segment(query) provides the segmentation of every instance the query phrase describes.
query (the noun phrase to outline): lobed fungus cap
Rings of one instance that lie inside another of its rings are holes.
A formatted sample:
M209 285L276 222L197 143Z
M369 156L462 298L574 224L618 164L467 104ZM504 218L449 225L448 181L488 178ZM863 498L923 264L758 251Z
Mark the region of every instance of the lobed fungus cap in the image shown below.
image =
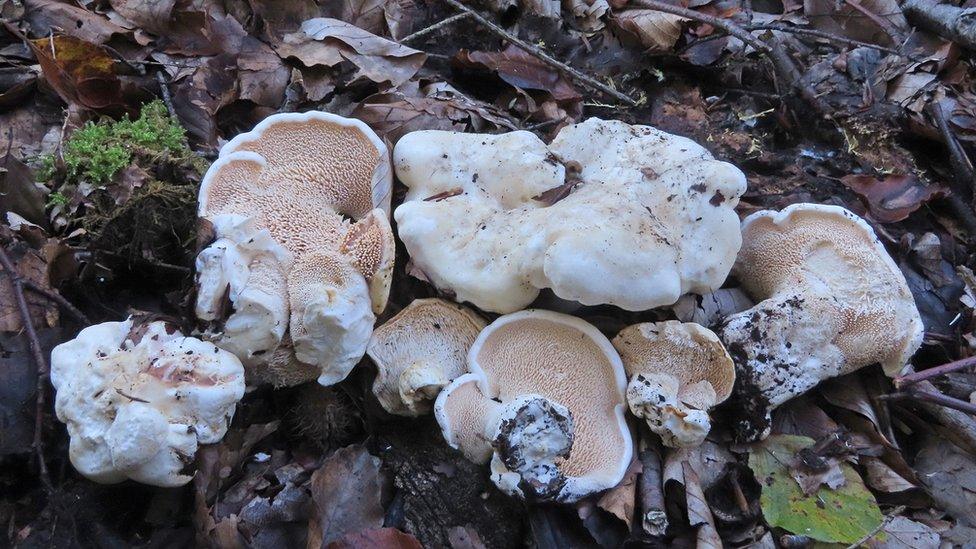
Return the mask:
M392 184L389 156L384 143L362 122L322 112L275 114L227 143L204 178L199 195L199 215L214 224L217 240L205 250L198 261L200 277L197 312L201 319L211 322L208 332L214 341L238 354L252 371L269 365L285 338L284 327L300 332L290 336L295 360L274 359L278 366L303 365L290 373L264 372L254 378L269 379L277 385L305 381L316 366L320 383L333 383L344 378L363 355L375 315L386 307L396 246L388 218ZM269 265L267 254L243 253L239 249L253 246L251 240L235 239L224 219L244 218L253 230L268 233L261 241L264 251L276 246L286 252L288 260ZM287 322L280 322L281 315L248 308L253 302L242 298L262 292L273 295L277 313L284 298ZM233 325L252 327L260 343L236 341L224 328ZM236 279L238 288L231 288L232 311L224 311L226 318L217 318L212 305L223 301L226 283ZM269 324L260 326L258 314L268 315ZM238 249L228 253L228 239ZM316 302L297 302L297 295Z
M697 324L674 321L636 324L623 329L613 340L613 344L619 353L630 380L627 393L628 404L635 416L645 419L652 431L660 435L667 446L678 447L697 446L703 442L710 429L709 409L727 399L731 393L735 379L735 367L724 346L712 331Z
M400 139L393 152L397 175L409 189L405 202L394 211L399 233L416 267L437 287L485 310L506 313L522 309L534 300L541 288L551 288L557 296L589 305L612 304L628 310L642 310L674 303L685 291L704 292L717 288L728 274L741 241L734 208L745 189L745 175L731 164L716 161L704 148L687 139L645 127L594 118L562 129L549 146L525 131L493 136L436 131L413 132Z
M109 322L85 328L76 338L54 348L51 358L51 381L56 391L55 409L59 420L66 424L70 437L69 456L74 467L87 478L100 483L114 483L129 479L156 486L179 486L187 483L193 476L188 472L199 444L214 444L223 437L244 391L244 373L240 361L232 354L200 340L182 335L178 330L160 321L146 323L130 319L123 322Z
M633 453L631 436L624 417L626 379L622 363L608 340L593 326L580 319L563 314L539 310L527 310L498 318L481 332L468 353L469 374L460 377L442 390L435 404L435 414L448 444L462 451L470 460L483 463L492 455L493 480L504 490L520 496L527 487L539 498L570 502L616 485L624 475Z
M417 299L372 333L366 352L377 366L378 373L373 385L373 392L385 410L396 415L417 416L428 412L437 393L452 380L467 372L465 360L469 349L485 325L485 321L467 308L441 299Z
M735 362L741 389L741 409L745 415L739 430L747 439L766 436L769 410L817 385L822 380L848 373L878 362L890 376L901 370L921 344L923 332L922 320L904 277L866 222L841 207L812 204L794 204L779 212L763 211L747 216L742 225L744 244L733 271L757 305L727 318L719 332Z

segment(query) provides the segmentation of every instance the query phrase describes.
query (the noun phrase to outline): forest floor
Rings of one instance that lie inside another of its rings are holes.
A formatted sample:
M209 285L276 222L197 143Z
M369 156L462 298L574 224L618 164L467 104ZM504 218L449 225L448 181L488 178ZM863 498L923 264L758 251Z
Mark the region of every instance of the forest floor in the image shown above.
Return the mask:
M738 207L740 215L804 201L842 206L867 219L904 274L924 319L925 339L912 364L918 372L976 356L976 177L970 159L976 155L976 2L941 4L925 0L467 0L8 0L0 5L0 260L0 521L4 543L24 547L295 547L587 547L652 546L805 547L814 545L892 547L976 546L976 361L899 390L876 366L828 382L776 410L771 437L753 445L735 443L718 409L715 429L701 449L663 451L645 429L637 430L641 449L622 486L574 505L527 503L507 497L492 485L485 470L447 447L433 418L406 419L385 414L370 390L375 371L367 358L337 387L257 388L246 393L225 440L198 452L194 482L182 488L95 484L77 474L68 461L68 433L54 415L46 356L88 323L122 319L137 310L188 323L195 251L197 185L222 143L273 113L317 109L363 120L391 145L407 132L424 129L495 133L526 129L549 141L561 127L592 116L654 126L692 139L745 172L749 186ZM670 308L633 314L605 305L578 313L609 334L632 322L675 317ZM416 298L435 296L433 287L406 274L406 253L399 253L387 319ZM661 531L643 517L659 507L670 525Z

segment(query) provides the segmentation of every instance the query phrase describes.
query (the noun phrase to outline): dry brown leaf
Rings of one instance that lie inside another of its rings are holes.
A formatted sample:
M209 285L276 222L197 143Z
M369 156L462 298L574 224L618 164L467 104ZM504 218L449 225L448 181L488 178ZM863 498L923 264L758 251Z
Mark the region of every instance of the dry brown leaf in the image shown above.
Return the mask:
M300 31L286 35L276 49L280 56L297 58L304 66L311 67L323 65L332 67L344 61L352 62L359 70L358 74L378 83L390 82L395 87L412 78L427 59L425 53L382 38L341 20L328 18L316 18L304 21Z
M563 74L516 46L512 45L499 52L461 50L456 57L457 61L464 66L487 69L496 72L502 80L519 89L539 90L547 92L557 101L578 102L582 97L572 84Z
M162 34L167 28L175 5L177 0L110 0L111 7L120 15L140 28L155 34Z
M420 542L413 536L400 531L394 528L377 528L348 534L327 545L327 549L367 549L371 548L380 549L422 549Z
M873 549L935 549L940 547L941 536L929 526L902 516L894 517L885 524L882 530L883 535L877 535L865 542L863 546Z
M635 457L632 461L621 482L616 486L604 493L597 502L597 506L625 523L628 531L631 529L635 513L637 477L641 471L641 464Z
M384 513L380 498L382 483L379 473L380 459L370 455L362 445L351 445L337 451L324 462L321 468L314 473L311 480L310 490L314 502L315 510L309 522L308 549L317 549L341 540L347 535L382 526Z
M47 265L41 254L24 243L16 241L6 249L15 269L20 275L45 289L53 291L48 280ZM22 319L9 278L0 273L0 332L19 332L23 327ZM36 328L54 327L58 324L59 316L58 308L52 301L34 292L25 291L24 295L33 322Z
M679 16L653 10L638 9L625 11L615 15L611 21L615 28L637 39L643 47L655 51L670 51L681 36L682 24L685 19Z
M891 45L891 39L883 29L860 11L844 0L804 0L803 4L805 17L810 20L814 28L854 39L882 45ZM901 30L907 30L909 26L896 0L850 0L859 3L862 8L881 18L887 19L892 26Z
M47 222L45 214L46 192L42 190L35 183L35 175L29 167L13 155L12 136L7 152L0 161L0 220L6 220L6 212L12 212L36 224L46 226Z
M24 5L26 9L24 17L25 21L29 22L32 32L36 35L47 35L63 33L80 40L97 44L102 44L108 41L116 34L129 34L128 30L111 22L106 18L72 3L56 0L25 0Z

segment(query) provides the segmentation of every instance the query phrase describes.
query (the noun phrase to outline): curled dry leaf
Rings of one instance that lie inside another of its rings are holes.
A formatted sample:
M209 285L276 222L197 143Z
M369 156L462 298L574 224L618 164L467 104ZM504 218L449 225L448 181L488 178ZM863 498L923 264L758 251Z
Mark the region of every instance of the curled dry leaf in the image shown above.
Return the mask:
M634 38L645 48L655 51L670 51L681 36L683 22L686 18L654 10L636 9L626 11L616 14L612 20L613 27L623 34Z
M929 201L946 195L947 189L937 185L927 185L912 175L891 175L878 178L870 175L849 175L839 179L842 183L854 191L868 208L872 219L882 223L891 223L904 220L913 212Z
M325 66L333 67L344 61L349 61L359 69L358 74L378 83L388 82L396 87L413 77L427 59L425 53L382 38L341 20L328 18L314 18L304 22L299 31L286 35L276 49L281 57L294 57L307 67Z
M63 32L76 39L97 44L102 44L108 41L117 34L128 34L127 29L113 23L106 18L90 10L85 9L75 4L58 0L26 0L24 3L25 9L24 19L30 23L31 31L37 35L50 35Z
M48 277L48 265L40 250L36 250L22 242L15 241L6 250L15 268L21 276L47 290L52 291ZM0 274L0 332L19 332L22 328L22 319L15 299L12 285L6 279L6 274ZM36 328L56 327L59 320L59 312L56 304L34 292L25 292L24 296Z
M382 526L384 513L380 498L382 486L380 475L380 460L370 455L362 445L352 445L337 451L325 461L320 469L313 474L310 487L315 509L309 521L308 549L323 547L341 540L347 535ZM346 548L350 545L338 545Z

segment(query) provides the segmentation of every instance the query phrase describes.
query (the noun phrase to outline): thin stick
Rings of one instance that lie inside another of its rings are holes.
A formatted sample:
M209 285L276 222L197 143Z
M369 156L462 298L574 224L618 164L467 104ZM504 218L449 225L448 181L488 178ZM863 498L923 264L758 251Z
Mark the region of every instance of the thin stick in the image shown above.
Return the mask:
M892 24L890 20L875 13L861 4L859 0L844 0L844 2L862 14L881 28L891 39L893 43L897 44L905 40L904 34Z
M879 395L878 399L883 401L892 400L908 400L926 402L967 413L972 415L976 415L976 404L951 397L935 391L928 391L913 389L903 392L898 392L885 395Z
M471 12L463 12L454 15L420 30L410 34L404 37L399 40L400 43L405 43L427 35L439 29L471 16Z
M890 511L885 517L883 521L870 532L853 544L848 546L846 549L856 549L860 547L879 533L895 518L903 512L906 508L906 506L897 506Z
M163 75L162 71L157 71L155 74L157 82L158 82L162 98L169 114L174 119L178 119L172 100L165 77Z
M78 321L86 326L91 324L90 320L78 309L60 294L47 289L28 279L24 279L23 282L25 288L35 293L39 294L56 303L74 317Z
M663 488L662 465L662 453L661 444L656 435L652 434L645 425L639 425L638 430L640 441L640 451L638 457L642 466L638 487L638 499L641 515L641 527L646 534L654 538L661 538L665 535L669 525L666 511Z
M25 334L28 340L30 352L37 369L37 374L35 408L35 422L33 440L33 447L38 462L40 477L46 489L50 492L54 490L46 464L43 447L43 419L45 403L46 382L49 376L49 368L43 354L38 336L34 328L29 308L24 295L24 278L16 269L5 248L0 244L0 263L12 287L13 292L21 318L21 323Z
M935 122L950 155L950 160L959 189L968 188L973 195L974 200L976 200L976 172L971 161L966 154L949 125L940 104L936 103L930 103L927 109Z
M754 37L745 29L729 20L705 14L692 10L657 0L631 0L628 6L635 6L676 15L711 25L724 31L763 53L768 53L771 48L766 44Z
M505 30L477 12L469 8L457 0L441 0L444 2L463 12L468 14L481 24L497 35L521 48L527 53L569 76L580 83L590 88L604 93L630 106L637 106L638 102L632 98L584 74L564 63L555 59L540 49L524 41Z
M916 383L946 374L952 372L972 367L976 367L976 356L953 361L943 365L918 372L914 372L894 379L893 381L895 388L901 390Z
M849 45L869 48L891 54L911 58L895 49L874 44L852 39L820 30L774 24L751 24L743 28L750 31L759 30L773 30L787 33L817 37Z

